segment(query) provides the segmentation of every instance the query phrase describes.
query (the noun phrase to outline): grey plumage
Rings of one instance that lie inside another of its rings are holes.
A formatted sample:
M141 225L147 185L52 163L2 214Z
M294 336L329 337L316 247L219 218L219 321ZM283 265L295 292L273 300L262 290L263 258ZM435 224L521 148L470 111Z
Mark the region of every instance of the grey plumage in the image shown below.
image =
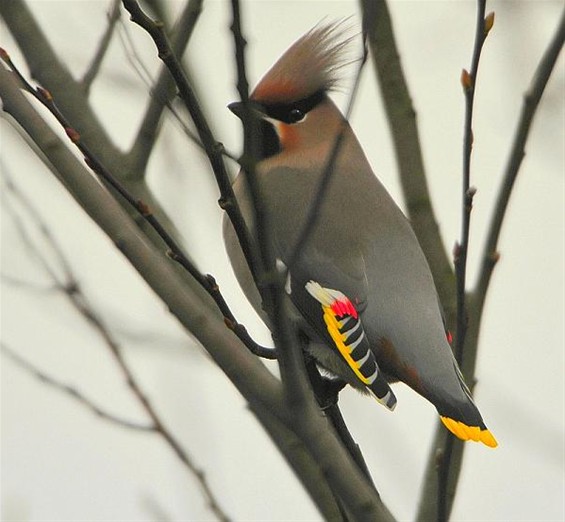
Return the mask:
M285 264L289 262L338 132L345 126L344 135L328 190L319 210L316 224L290 270L293 291L290 297L297 309L297 320L302 322L311 339L311 351L321 365L359 389L366 388L325 333L325 325L308 311L316 304L303 288L310 280L324 287L342 292L356 307L376 362L389 382L403 381L434 404L449 429L462 438L480 440L493 447L497 443L485 426L459 371L447 340L434 283L425 257L409 223L373 172L352 130L332 101L324 94L335 80L333 75L344 45L333 38L341 32L333 25L316 27L290 48L260 82L251 96L269 116L269 107L276 103L277 115L308 105L301 102L314 99L315 105L299 120L271 121L279 141L277 151L257 164L257 175L269 214L275 255ZM259 297L243 259L231 223L226 219L223 224L226 247L239 282L256 309L261 312ZM234 190L247 222L251 224L251 206L245 183L240 174L234 184ZM293 58L300 57L302 69L308 66L308 49L314 49L312 67L292 84L297 70Z

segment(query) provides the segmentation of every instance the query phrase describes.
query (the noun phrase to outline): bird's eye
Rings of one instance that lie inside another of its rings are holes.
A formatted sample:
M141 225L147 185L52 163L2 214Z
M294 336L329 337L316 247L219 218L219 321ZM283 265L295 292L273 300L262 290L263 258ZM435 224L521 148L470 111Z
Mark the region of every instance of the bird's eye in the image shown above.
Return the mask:
M305 113L301 110L297 108L293 108L289 113L289 123L296 123L304 119L305 117Z

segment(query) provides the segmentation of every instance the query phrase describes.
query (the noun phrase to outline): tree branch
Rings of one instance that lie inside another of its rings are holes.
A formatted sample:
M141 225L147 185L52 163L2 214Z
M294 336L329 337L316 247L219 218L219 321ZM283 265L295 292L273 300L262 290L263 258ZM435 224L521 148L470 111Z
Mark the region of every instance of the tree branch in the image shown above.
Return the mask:
M140 235L133 221L74 157L33 109L20 91L12 75L0 66L0 91L4 104L4 110L10 113L30 135L32 139L57 167L56 172L71 194L89 215L114 242L119 249L183 325L197 338L250 404L252 410L260 413L268 410L268 415L279 419L287 428L296 433L335 491L347 501L358 520L392 520L391 516L340 445L321 415L313 416L303 425L297 426L285 407L280 384L261 363L226 329L209 296L197 285L183 279L166 258ZM295 467L300 460L301 445L286 448L295 455L290 461ZM309 492L316 492L317 486L310 481ZM269 425L265 417L259 418L267 430ZM301 480L310 480L314 475L301 475Z
M163 66L158 78L151 91L151 97L146 112L138 130L137 135L130 150L127 154L128 170L132 178L144 176L147 164L160 130L159 122L164 110L170 103L175 95L175 84L168 69ZM202 0L188 0L173 29L171 45L172 51L176 56L182 56L187 46L202 10Z
M178 60L172 51L171 46L161 24L153 21L142 11L136 0L122 0L124 6L131 16L131 20L147 32L153 40L158 51L159 56L169 70L179 91L180 97L190 113L213 170L221 195L220 204L228 214L236 230L246 258L255 262L256 257L250 235L234 196L229 177L222 159L222 147L216 141L204 116L199 104Z
M86 97L88 97L92 84L98 73L102 62L107 52L116 27L117 22L120 16L120 0L112 0L113 3L108 14L108 25L101 39L95 54L91 62L80 83Z
M258 345L251 338L245 328L239 325L223 297L215 280L211 275L205 276L199 272L179 245L161 224L148 206L143 201L135 199L119 181L112 175L96 157L87 145L82 141L80 136L58 109L50 93L40 87L33 89L13 63L7 53L0 48L0 58L11 68L22 84L25 90L31 94L51 112L64 129L71 140L84 155L86 162L98 176L126 200L153 229L164 242L170 250L169 256L177 262L210 294L223 314L227 326L244 342L249 344L249 348L252 352L271 355L272 351Z
M493 269L498 259L497 245L508 203L524 154L529 130L544 90L565 41L565 10L555 33L544 53L524 98L524 102L503 178L502 185L494 211L482 257L482 266L477 286L468 296L470 320L464 357L461 368L472 391L475 383L474 376L477 354L478 337L481 325L484 304ZM426 522L435 518L436 507L428 500L435 497L438 488L436 471L438 464L444 457L441 448L445 447L449 435L439 423L434 437L433 450L430 456L423 481L424 484L417 521ZM464 443L454 446L451 456L451 464L446 486L447 504L447 513L451 510L462 462Z
M467 259L470 230L470 220L475 189L470 187L471 163L473 140L473 119L474 99L477 85L478 69L481 52L486 38L494 20L494 13L489 14L489 25L487 29L485 17L486 0L477 0L477 12L475 38L472 61L470 72L463 69L461 80L465 96L465 112L463 150L462 203L461 241L456 246L454 258L455 265L457 296L457 327L455 357L460 365L463 358L466 332L468 324L468 319L466 305L466 281Z
M497 246L500 233L512 191L523 159L526 153L525 148L530 129L540 101L551 74L554 68L565 41L565 10L564 10L555 32L541 58L528 89L525 94L523 103L513 142L503 176L502 185L494 209L494 213L488 230L488 234L482 257L482 264L478 283L473 295L475 317L481 317L484 303L494 267L498 259Z
M7 180L11 191L29 213L35 225L39 229L51 248L57 255L57 260L64 275L61 280L50 267L48 262L44 255L32 242L23 226L19 226L21 237L32 250L35 258L40 260L42 266L48 273L55 285L65 296L74 308L102 339L110 351L130 390L152 422L150 429L158 434L169 446L197 481L211 510L220 520L225 521L229 520L221 508L215 495L212 491L204 474L197 466L172 433L164 424L146 395L123 357L121 348L83 292L70 264L64 255L61 247L44 223L34 206L16 187L11 180ZM57 386L70 394L88 406L99 415L107 418L112 416L106 415L70 386ZM45 381L57 387L54 380L45 377ZM35 371L36 375L44 377L42 373ZM16 221L16 216L12 212L12 216ZM27 366L19 360L20 365ZM12 358L18 358L12 353Z
M27 62L32 77L42 85L46 86L59 100L62 113L68 116L72 115L75 127L87 142L99 144L97 154L105 164L112 165L116 162L116 158L121 158L121 154L112 142L98 118L88 103L88 99L77 81L75 81L68 69L60 62L44 34L23 0L12 0L8 2L0 2L0 13L23 54Z
M141 235L133 221L120 206L89 173L71 153L31 106L20 91L12 74L0 66L0 93L6 111L21 125L43 152L56 167L58 177L72 195L88 214L113 241L120 250L161 299L165 301L175 316L206 348L213 358L249 401L263 401L274 412L281 412L281 391L278 382L266 369L226 328L212 300L196 282L185 278L168 259Z
M470 72L463 69L461 80L465 96L465 114L463 147L462 210L461 239L455 248L454 255L456 282L457 312L457 329L454 352L457 362L461 366L467 351L472 352L475 358L479 344L466 344L466 337L469 319L466 302L466 276L472 206L475 189L470 186L472 144L473 146L473 120L474 98L476 90L480 57L484 42L494 22L494 13L489 14L485 20L486 0L478 0L474 46ZM465 444L452 434L441 437L445 444L437 454L437 521L442 522L448 520L454 501ZM474 379L474 365L472 371L464 375L467 383L472 383ZM451 468L453 455L457 457L458 467Z
M106 411L96 405L92 400L88 398L81 392L72 386L61 382L50 376L22 357L4 343L0 341L0 349L2 353L18 366L46 385L63 393L70 397L99 417L121 427L136 431L149 432L155 432L155 426L151 424L141 424L125 420Z

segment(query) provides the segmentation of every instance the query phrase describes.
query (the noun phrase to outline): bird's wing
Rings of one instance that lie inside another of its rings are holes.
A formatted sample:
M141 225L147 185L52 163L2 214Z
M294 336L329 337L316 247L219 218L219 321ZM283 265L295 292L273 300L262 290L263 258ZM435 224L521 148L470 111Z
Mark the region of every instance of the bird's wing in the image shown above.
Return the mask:
M359 267L349 259L347 274L331 264L331 258L318 256L311 252L305 259L298 262L290 272L287 289L292 301L307 322L325 342L342 360L351 370L360 387L364 387L382 404L390 410L394 409L397 399L379 368L362 323L362 313L367 305L367 285L360 259Z

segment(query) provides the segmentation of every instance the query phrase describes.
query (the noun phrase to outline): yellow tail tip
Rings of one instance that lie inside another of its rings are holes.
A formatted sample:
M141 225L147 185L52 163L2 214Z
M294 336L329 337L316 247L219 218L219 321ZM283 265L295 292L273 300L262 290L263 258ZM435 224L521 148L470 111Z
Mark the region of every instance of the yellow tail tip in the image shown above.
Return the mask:
M460 439L466 441L471 440L481 442L487 446L493 448L497 447L498 445L497 441L488 429L482 429L477 426L468 426L462 422L443 416L439 417L448 430Z

